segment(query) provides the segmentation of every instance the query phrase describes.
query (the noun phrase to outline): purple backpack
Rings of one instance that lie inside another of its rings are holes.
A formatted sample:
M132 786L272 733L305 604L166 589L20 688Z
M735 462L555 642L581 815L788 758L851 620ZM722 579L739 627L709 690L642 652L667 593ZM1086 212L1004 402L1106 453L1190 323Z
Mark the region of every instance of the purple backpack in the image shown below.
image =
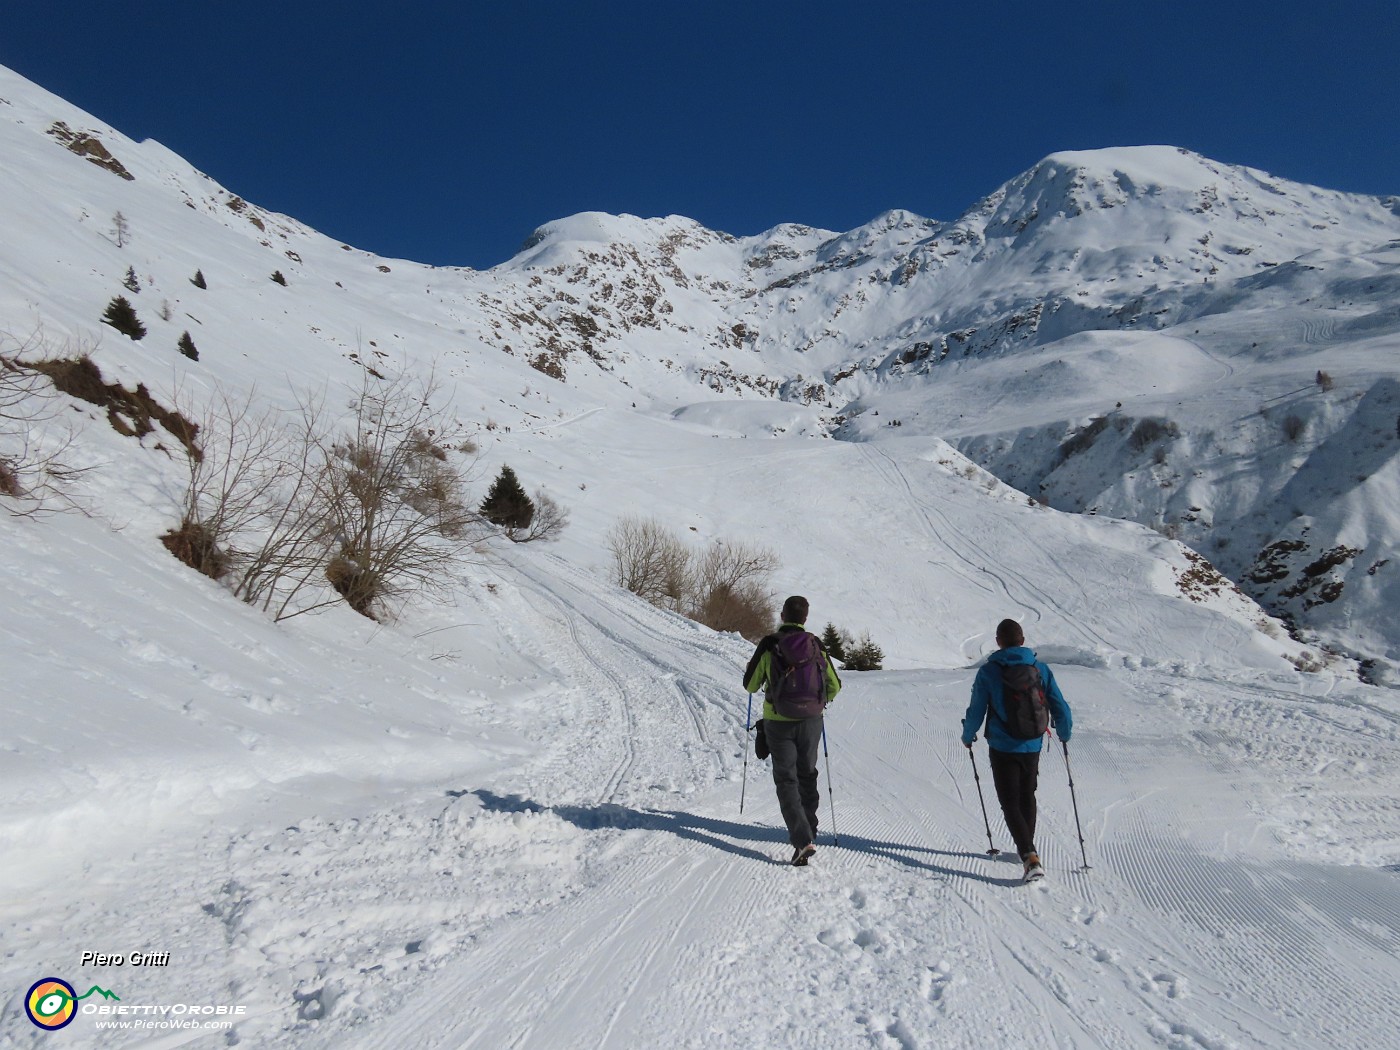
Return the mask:
M826 656L816 636L804 631L789 631L778 635L771 653L773 662L767 699L779 715L796 720L822 714L826 700Z

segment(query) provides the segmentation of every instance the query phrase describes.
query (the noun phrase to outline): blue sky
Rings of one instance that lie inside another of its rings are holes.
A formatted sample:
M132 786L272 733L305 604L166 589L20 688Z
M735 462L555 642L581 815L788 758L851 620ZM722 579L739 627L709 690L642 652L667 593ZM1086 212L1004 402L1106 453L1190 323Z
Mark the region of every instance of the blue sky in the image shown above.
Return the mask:
M784 221L847 230L895 207L946 220L1052 151L1169 143L1330 189L1400 195L1400 0L1133 3L749 2L528 2L251 2L7 0L0 29L0 62L135 137L158 139L232 191L371 252L424 262L486 267L507 259L541 223L583 210L686 216L735 235L754 234Z

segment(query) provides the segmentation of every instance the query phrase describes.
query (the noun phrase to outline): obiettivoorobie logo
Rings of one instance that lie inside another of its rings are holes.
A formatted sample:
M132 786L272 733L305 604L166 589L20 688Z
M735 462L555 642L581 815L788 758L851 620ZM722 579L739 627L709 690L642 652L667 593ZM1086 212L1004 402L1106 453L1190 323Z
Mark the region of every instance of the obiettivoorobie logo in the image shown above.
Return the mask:
M25 998L25 1012L32 1023L44 1030L52 1031L65 1027L74 1019L77 1011L76 1002L95 994L101 995L104 999L121 1001L113 992L94 985L82 995L77 995L72 985L61 979L50 977L36 982L30 989Z

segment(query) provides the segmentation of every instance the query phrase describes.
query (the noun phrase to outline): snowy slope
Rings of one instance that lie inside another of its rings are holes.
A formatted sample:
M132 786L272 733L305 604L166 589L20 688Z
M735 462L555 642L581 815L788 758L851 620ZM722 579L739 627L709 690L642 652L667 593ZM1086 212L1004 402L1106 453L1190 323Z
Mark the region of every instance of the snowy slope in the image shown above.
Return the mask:
M218 386L282 408L321 392L334 413L366 374L436 371L452 412L483 446L480 487L502 462L567 506L572 522L555 545L493 542L446 581L443 602L412 601L380 625L340 607L277 624L171 558L157 538L179 520L182 462L160 438L121 436L98 407L64 398L25 435L42 445L70 433L74 512L0 520L5 689L0 710L0 1045L149 1046L974 1046L1031 1032L1056 1046L1395 1045L1400 703L1339 664L1301 675L1313 656L1183 546L1140 524L1046 507L1097 496L1092 473L1063 475L1034 501L1033 459L1002 448L1094 412L1122 384L1144 403L1219 401L1205 420L1245 411L1219 379L1256 370L1254 393L1291 382L1262 355L1193 348L1168 332L1072 333L1013 355L997 345L926 370L893 368L888 356L931 315L935 273L963 267L956 255L898 282L894 259L921 257L953 228L978 231L1009 282L1016 267L985 207L948 226L895 211L848 235L791 226L739 240L684 220L582 215L546 225L515 259L484 273L374 258L236 198L153 143L136 143L6 71L0 74L0 330L28 359L91 347L104 375L201 416ZM604 536L623 512L653 514L696 544L727 537L779 548L778 591L810 594L815 619L873 633L891 671L849 675L830 722L836 817L810 871L788 869L766 767L745 756L745 698L736 681L750 646L649 606L610 585ZM1027 892L986 849L976 792L956 732L975 664L1008 614L1061 675L1078 717L1072 752L1090 872L1084 873L1059 754L1045 758L1043 845L1053 884ZM233 1034L184 1029L99 1031L91 1014L51 1037L23 1017L24 990L48 974L113 989L125 1004L242 1005ZM1307 502L1316 533L1360 522L1385 542L1385 448L1361 505L1285 490L1293 477L1335 478L1338 452L1321 441L1310 471L1237 457L1229 512L1245 520L1260 493ZM1222 341L1285 285L1259 280L1198 313ZM1358 312L1352 328L1317 330L1306 346L1381 358L1389 330ZM135 343L97 323L130 265L142 284L130 297L150 332ZM1336 427L1382 419L1330 357ZM1100 487L1142 498L1107 444L1112 425L1076 461L1100 455ZM1373 233L1388 222L1381 206L1323 194L1341 225ZM48 128L97 136L132 179L70 152ZM1042 175L999 200L1065 201L1093 191ZM80 964L82 951L171 953L167 968ZM1334 280L1393 265L1385 250L1348 255L1337 241ZM1135 151L1094 163L1178 165ZM174 351L183 330L199 345L197 363ZM1015 489L963 456L955 444L1009 477ZM1263 271L1229 254L1240 282ZM1217 363L1205 392L1192 362ZM1184 183L1207 162L1182 159Z
M10 713L4 791L6 1040L19 1047L48 1045L20 1014L19 992L45 974L99 983L132 1004L238 1003L240 1046L824 1045L975 1046L1028 1031L1058 1046L1394 1046L1396 946L1400 709L1391 693L1325 676L1110 665L1048 648L1082 726L1071 750L1091 872L1083 873L1061 756L1046 754L1042 837L1051 885L1019 887L1014 863L987 857L975 787L956 734L970 669L853 674L829 721L834 806L822 818L836 834L805 873L789 869L765 766L743 758L742 701L733 684L748 647L651 610L549 554L510 549L491 567L495 593L466 587L456 606L373 636L347 616L274 629L215 592L191 595L173 560L115 564L100 553L130 545L95 525L84 548L24 552L33 566L82 559L123 595L147 589L119 627L20 587L28 618L7 617L5 631L28 656L11 677L35 703ZM84 1016L64 1036L79 1047L223 1044L222 1034L100 1031ZM76 965L80 950L172 951L172 969ZM471 630L428 634L470 617ZM117 602L99 583L84 598Z
M378 370L429 360L477 395L465 409L499 427L564 417L600 403L668 413L716 398L777 398L818 409L810 428L857 440L894 418L913 432L946 438L988 470L1059 509L1122 516L1184 539L1306 637L1367 662L1369 676L1386 681L1400 659L1400 636L1384 611L1395 604L1393 453L1400 448L1400 412L1389 413L1400 325L1392 300L1400 286L1400 199L1356 196L1308 187L1164 146L1054 154L948 222L894 210L846 234L790 224L740 239L683 219L583 214L543 224L514 258L483 272L378 259L241 200L153 142L136 143L7 71L0 71L4 244L0 246L0 308L13 345L41 330L49 347L100 345L113 374L133 381L241 384L252 374L286 376L288 391L346 375L356 362ZM97 320L130 265L143 283L135 305L151 332L137 348L122 346ZM1117 437L1088 456L1066 454L1093 419L1113 413ZM63 148L99 140L131 180ZM1124 447L1143 418L1171 425L1166 439ZM202 356L197 370L171 359L174 344L188 330ZM1306 571L1334 551L1355 550L1319 580ZM112 226L119 211L130 228L120 248ZM196 268L209 280L207 292L190 286Z

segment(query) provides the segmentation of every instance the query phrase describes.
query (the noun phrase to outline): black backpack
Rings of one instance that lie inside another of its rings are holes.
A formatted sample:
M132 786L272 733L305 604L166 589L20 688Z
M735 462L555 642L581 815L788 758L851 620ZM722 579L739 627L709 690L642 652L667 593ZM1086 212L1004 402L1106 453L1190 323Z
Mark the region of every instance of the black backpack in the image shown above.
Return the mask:
M1049 710L1044 685L1037 667L1033 664L1002 665L1003 704L1005 711L1005 728L1011 737L1024 740L1036 739L1049 729Z

